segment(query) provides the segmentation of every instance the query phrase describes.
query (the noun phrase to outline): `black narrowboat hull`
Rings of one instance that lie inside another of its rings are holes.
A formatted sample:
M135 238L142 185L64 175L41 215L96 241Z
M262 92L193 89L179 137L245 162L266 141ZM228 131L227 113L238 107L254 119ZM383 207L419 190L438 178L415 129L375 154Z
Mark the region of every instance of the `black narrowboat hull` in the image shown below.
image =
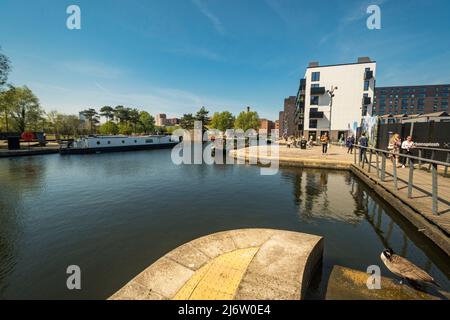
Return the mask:
M157 149L167 149L176 146L179 142L173 142L169 143L160 144L138 145L125 146L109 147L87 148L60 148L60 155L77 154L90 154L103 153L118 152L137 151Z

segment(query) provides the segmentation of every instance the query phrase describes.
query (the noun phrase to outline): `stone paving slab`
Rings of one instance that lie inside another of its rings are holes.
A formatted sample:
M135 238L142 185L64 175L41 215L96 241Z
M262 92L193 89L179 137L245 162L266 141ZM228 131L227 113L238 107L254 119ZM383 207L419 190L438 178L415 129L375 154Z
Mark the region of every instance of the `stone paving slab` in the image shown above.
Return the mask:
M130 299L149 300L172 299L235 299L242 300L251 299L300 299L304 296L307 285L321 260L323 252L323 239L318 236L288 231L265 229L243 229L217 233L194 240L173 250L146 269L113 295L110 299L117 300Z

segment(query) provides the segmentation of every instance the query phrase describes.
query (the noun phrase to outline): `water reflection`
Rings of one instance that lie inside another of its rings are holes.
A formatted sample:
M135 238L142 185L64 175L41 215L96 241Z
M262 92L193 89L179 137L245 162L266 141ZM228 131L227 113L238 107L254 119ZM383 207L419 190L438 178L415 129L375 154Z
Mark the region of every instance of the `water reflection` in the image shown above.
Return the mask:
M223 165L172 165L169 150L147 152L61 157L57 155L24 159L0 160L0 298L106 298L161 256L181 244L210 233L239 228L276 228L320 235L325 238L324 271L317 287L318 297L323 297L329 272L334 265L340 265L363 271L369 265L381 263L379 256L382 249L389 246L432 274L449 291L449 259L350 173L335 171L300 169L281 169L277 176L261 176L259 167ZM85 286L81 292L69 292L65 287L65 267L75 262L81 266L85 275ZM389 275L388 271L383 268L383 275Z
M18 240L24 232L25 225L24 204L24 198L29 197L38 197L40 190L44 185L41 180L46 173L46 165L38 158L29 157L18 160L2 159L2 170L0 170L0 262L0 297L8 285L3 279L13 270L17 263L17 248Z

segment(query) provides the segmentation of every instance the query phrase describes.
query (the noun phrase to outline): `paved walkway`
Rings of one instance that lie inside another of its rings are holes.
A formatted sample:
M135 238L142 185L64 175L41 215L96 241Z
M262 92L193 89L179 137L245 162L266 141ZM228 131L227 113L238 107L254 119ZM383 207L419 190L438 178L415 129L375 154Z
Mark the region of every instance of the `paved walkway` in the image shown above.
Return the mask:
M303 297L309 284L310 279L320 263L323 252L323 242L321 237L302 233L267 229L244 229L217 233L194 240L173 250L157 261L132 280L109 299L116 300L129 299L149 300L297 300Z

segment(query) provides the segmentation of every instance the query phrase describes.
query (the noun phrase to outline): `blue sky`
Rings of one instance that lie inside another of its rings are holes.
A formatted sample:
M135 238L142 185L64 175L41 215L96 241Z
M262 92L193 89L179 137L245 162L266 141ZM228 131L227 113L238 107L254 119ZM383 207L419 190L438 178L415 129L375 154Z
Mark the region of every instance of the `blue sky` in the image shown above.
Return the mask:
M448 33L450 29L450 0L411 1L393 0L346 1L256 0L89 0L84 1L46 0L0 0L0 45L13 62L13 70L9 81L16 85L28 85L38 96L44 109L75 113L85 108L119 104L145 109L153 114L160 113L176 116L195 111L204 104L210 111L228 110L237 113L249 105L263 117L276 119L285 97L296 94L299 82L309 61L319 61L323 64L354 62L358 56L369 56L378 62L377 86L450 83L450 43ZM367 8L371 4L379 4L382 15L382 30L370 30L366 28ZM82 30L68 30L66 26L66 8L71 4L80 5Z

